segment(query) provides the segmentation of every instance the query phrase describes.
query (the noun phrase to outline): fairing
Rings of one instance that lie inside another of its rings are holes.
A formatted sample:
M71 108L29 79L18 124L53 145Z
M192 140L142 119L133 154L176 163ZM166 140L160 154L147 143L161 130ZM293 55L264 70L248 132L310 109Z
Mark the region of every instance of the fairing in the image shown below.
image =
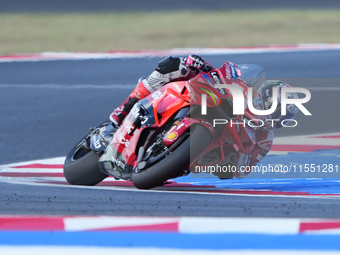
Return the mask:
M190 127L196 125L203 125L210 131L214 139L211 145L206 149L204 153L208 153L217 149L219 150L221 155L219 162L223 161L231 150L236 151L240 150L245 153L250 152L256 142L255 129L243 124L245 119L253 119L259 117L253 115L246 109L245 115L229 115L224 112L232 112L233 95L226 89L222 91L214 86L217 84L231 84L235 86L239 86L243 91L245 98L247 98L247 88L251 86L254 88L253 99L254 107L262 108L258 92L261 87L261 83L264 76L264 71L253 65L243 65L237 66L230 62L226 62L219 68L207 73L202 72L194 78L187 81L180 81L172 82L164 86L145 98L137 102L114 135L105 153L99 160L102 171L111 175L117 178L130 179L132 173L138 164L138 154L145 152L141 148L147 146L148 142L153 138L155 134L159 134L160 130L170 129L169 122L172 126L175 121L175 117L181 109L190 107L190 119L188 116L179 118L176 126L166 133L163 141L166 146L170 146ZM207 107L218 111L225 118L234 125L224 125L222 132L216 132L210 117L200 115L201 99L203 94L207 95ZM252 76L256 77L252 82Z

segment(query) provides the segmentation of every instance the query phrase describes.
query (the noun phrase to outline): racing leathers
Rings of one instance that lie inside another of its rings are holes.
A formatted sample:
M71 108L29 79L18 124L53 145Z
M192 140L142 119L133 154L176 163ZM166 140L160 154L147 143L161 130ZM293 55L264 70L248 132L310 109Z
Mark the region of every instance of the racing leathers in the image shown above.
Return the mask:
M201 57L195 55L191 55L185 58L177 58L169 57L161 61L153 72L146 78L139 81L137 85L132 92L124 102L111 113L110 120L118 127L136 102L144 98L159 88L168 83L172 81L188 80L196 76L200 70L207 72L212 70L212 68L208 62L204 61Z
M147 78L140 80L132 92L124 102L111 113L110 118L114 125L119 126L137 101L146 97L164 85L172 81L183 81L188 80L196 76L200 71L207 72L213 70L210 64L197 55L190 55L187 57L169 57L161 61L156 68ZM237 171L232 174L238 178L245 178L251 171L251 166L255 166L268 152L272 146L274 135L272 130L257 130L257 143L254 147L251 153L246 154L236 150L222 164L227 164L236 166ZM225 95L219 93L222 100ZM241 73L236 74L242 78Z

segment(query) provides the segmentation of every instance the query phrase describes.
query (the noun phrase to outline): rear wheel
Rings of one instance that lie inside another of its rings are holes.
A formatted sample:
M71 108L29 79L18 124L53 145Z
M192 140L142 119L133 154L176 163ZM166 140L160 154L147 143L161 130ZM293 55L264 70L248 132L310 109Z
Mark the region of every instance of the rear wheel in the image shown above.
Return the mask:
M73 185L83 185L92 186L97 184L103 180L108 176L101 171L99 167L98 162L100 155L93 151L88 148L87 144L87 139L85 138L75 146L69 153L66 158L64 165L64 175L67 182Z
M145 169L138 173L132 173L132 181L135 187L142 189L148 189L153 188L160 185L169 179L174 178L179 176L187 166L191 163L189 159L194 159L200 155L207 147L211 143L212 139L211 133L208 130L208 129L200 125L196 125L188 138L187 138L178 146L173 150L168 153L164 158L151 166Z

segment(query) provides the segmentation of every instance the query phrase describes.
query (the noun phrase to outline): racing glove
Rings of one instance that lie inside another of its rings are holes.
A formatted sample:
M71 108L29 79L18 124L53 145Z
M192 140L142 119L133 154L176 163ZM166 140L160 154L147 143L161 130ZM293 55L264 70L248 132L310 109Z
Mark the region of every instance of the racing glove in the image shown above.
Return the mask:
M191 54L193 55L189 55L187 58L183 59L185 60L185 64L196 74L200 73L199 72L199 71L208 72L212 70L212 68L204 59L199 56L195 55Z

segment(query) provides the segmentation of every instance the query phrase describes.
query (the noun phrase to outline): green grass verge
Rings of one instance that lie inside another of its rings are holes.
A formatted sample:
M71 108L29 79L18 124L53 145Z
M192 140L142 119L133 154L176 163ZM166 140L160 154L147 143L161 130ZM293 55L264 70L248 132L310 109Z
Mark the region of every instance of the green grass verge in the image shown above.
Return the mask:
M48 51L82 51L105 52L113 50L136 50L163 49L183 47L222 47L255 46L274 44L319 43L327 42L331 43L340 42L340 10L289 10L277 11L272 10L268 11L238 11L204 12L169 12L147 13L102 13L72 14L0 14L0 55L6 55L20 53L34 53Z

